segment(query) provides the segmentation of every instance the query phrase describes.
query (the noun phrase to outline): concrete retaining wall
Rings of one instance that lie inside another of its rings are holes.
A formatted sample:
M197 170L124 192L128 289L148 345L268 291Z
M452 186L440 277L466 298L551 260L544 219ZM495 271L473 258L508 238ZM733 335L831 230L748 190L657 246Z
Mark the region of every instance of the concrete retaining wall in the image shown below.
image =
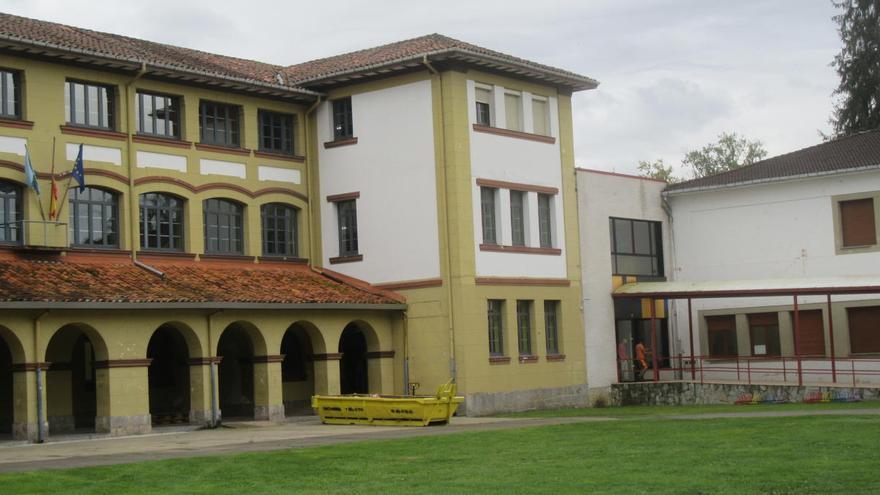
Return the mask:
M769 385L728 384L708 383L703 384L686 382L663 382L659 383L642 382L616 384L612 385L611 400L614 405L686 405L709 404L732 404L746 394L755 394L768 395L791 402L802 402L808 394L818 392L829 392L858 397L862 400L880 400L880 388L870 387L841 387Z
M508 412L515 412L538 409L552 409L574 407L585 407L589 406L588 389L586 384L564 387L548 388L492 393L479 393L467 394L465 401L459 408L458 414L470 416L482 416Z

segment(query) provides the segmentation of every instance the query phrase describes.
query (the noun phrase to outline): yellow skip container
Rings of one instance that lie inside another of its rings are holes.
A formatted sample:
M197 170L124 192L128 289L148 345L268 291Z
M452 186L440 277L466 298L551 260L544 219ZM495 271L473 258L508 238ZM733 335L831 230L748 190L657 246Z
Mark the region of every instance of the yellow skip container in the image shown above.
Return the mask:
M436 396L389 396L356 394L332 396L321 396L317 395L312 397L312 408L317 412L323 424L344 424L402 426L426 426L432 424L447 424L464 397L455 396L456 385L451 381L439 387Z

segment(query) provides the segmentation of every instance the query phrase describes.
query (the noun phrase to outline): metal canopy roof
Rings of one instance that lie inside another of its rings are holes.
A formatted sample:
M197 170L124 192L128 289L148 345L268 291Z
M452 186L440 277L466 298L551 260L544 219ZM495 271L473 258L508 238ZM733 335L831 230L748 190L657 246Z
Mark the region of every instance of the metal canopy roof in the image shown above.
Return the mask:
M623 285L612 292L612 297L616 299L646 298L667 299L745 297L764 296L825 295L833 294L865 294L880 293L880 276L851 276L847 277L779 279L700 281L637 282Z

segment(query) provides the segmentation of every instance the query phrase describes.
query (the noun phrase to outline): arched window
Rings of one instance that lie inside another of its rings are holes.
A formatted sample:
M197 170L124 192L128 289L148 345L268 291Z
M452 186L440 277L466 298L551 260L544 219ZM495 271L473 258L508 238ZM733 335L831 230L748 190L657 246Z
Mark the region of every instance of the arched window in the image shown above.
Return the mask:
M298 220L297 209L289 205L278 203L272 203L261 206L263 256L298 256L298 246L297 242Z
M142 249L155 250L183 251L183 199L168 194L160 193L146 193L140 195L140 245Z
M12 244L21 242L21 227L20 220L22 220L21 205L22 195L20 187L13 183L5 181L0 181L0 243Z
M235 202L223 199L208 199L203 202L205 239L205 252L212 254L243 254L243 207Z
M70 190L70 216L69 227L71 244L81 246L118 247L119 243L118 228L118 202L117 195L112 192L92 187L86 187L81 193L78 187Z

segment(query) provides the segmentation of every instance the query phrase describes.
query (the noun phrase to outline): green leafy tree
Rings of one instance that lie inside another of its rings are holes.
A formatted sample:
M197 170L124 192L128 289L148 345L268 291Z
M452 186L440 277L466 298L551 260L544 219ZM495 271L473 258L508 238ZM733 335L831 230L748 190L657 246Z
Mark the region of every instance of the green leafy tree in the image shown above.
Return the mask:
M837 99L832 120L834 134L839 137L880 127L880 0L842 0L833 2L833 6L843 11L832 18L838 23L838 29L843 45L832 64L836 69L840 78L840 84L834 93Z
M672 175L672 167L664 164L663 159L658 159L652 162L646 161L639 161L638 168L640 176L666 181L668 183L674 183L679 181L680 179Z
M718 141L709 144L698 150L689 151L683 160L683 165L692 168L693 178L699 178L739 168L761 160L767 156L767 152L764 148L762 142L757 140L749 140L734 133L723 133L718 136Z

